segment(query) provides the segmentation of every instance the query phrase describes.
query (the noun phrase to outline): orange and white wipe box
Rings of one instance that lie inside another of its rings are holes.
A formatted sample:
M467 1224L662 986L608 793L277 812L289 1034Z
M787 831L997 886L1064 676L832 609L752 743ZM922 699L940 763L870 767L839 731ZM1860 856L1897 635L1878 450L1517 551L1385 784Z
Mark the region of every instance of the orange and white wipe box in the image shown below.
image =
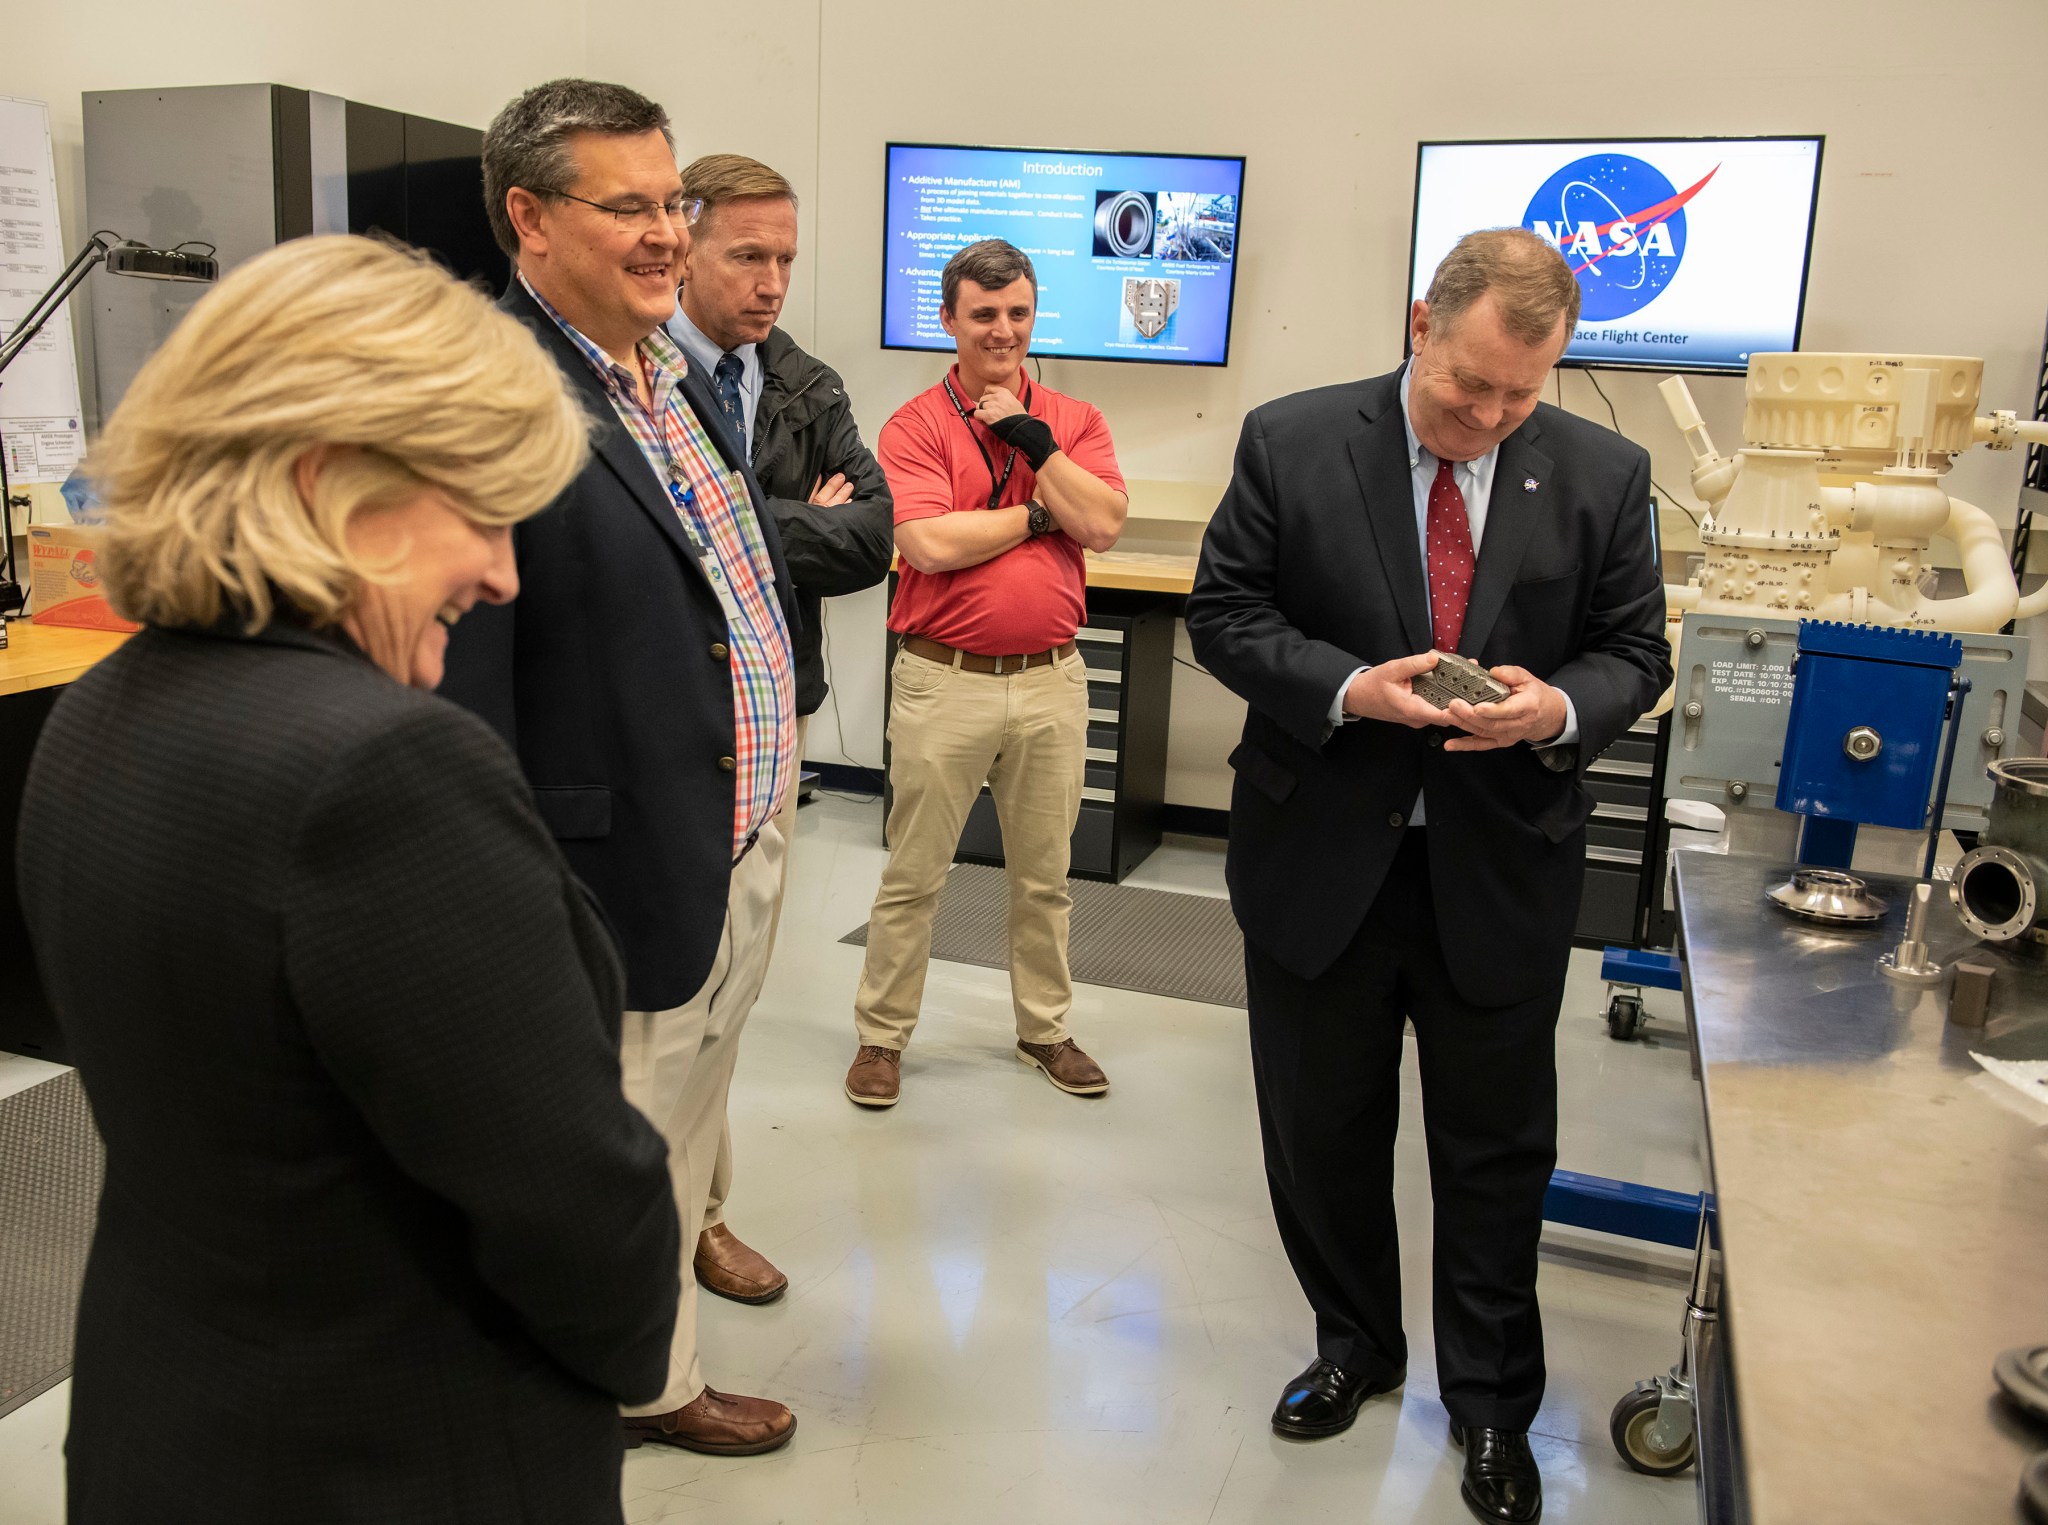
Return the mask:
M117 615L108 603L99 575L98 558L105 531L96 527L36 525L27 529L30 591L34 610L32 624L130 632L141 627Z

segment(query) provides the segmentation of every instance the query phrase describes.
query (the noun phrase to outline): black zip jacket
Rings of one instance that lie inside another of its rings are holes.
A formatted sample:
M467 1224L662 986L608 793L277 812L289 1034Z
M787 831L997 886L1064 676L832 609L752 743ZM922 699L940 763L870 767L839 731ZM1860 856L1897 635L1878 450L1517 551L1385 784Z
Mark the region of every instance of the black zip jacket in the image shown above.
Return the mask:
M755 421L752 464L779 532L803 623L793 635L797 713L807 717L822 705L827 689L822 652L822 599L861 591L884 580L893 554L893 501L880 466L862 439L839 374L801 349L782 329L776 327L759 347L765 379ZM814 482L830 479L839 472L853 485L854 499L837 507L821 507L807 501Z

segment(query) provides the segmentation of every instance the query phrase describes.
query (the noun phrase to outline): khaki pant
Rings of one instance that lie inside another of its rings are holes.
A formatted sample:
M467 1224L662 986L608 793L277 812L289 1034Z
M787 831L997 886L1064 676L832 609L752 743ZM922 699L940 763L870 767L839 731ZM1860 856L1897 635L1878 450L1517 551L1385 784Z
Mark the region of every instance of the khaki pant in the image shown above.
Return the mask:
M771 911L767 953L763 969L770 965L779 927L779 919L788 881L799 803L799 786L810 716L801 716L796 721L795 771L775 822L783 841L782 866ZM729 1122L723 1123L701 1228L706 1230L723 1221L723 1204L729 1194L732 1174L732 1145Z
M686 1006L657 1012L627 1011L622 1018L621 1064L626 1096L666 1138L675 1204L681 1224L702 1223L725 1121L727 1097L741 1029L765 979L785 847L778 824L764 825L754 847L733 870L724 928L714 963L703 986ZM623 1412L636 1416L666 1413L693 1401L705 1387L697 1356L696 1325L697 1286L692 1265L696 1240L686 1230L681 1259L681 1295L672 1343L668 1384L658 1401Z
M1085 665L1079 656L1010 675L979 674L900 651L895 660L889 727L893 805L886 825L890 855L870 917L868 946L854 1014L860 1044L906 1048L919 1016L936 905L970 810L985 779L990 786L1002 831L1009 895L1009 956L1018 1037L1036 1044L1063 1040L1072 993L1068 960L1070 839L1077 819L1084 773L1088 693Z

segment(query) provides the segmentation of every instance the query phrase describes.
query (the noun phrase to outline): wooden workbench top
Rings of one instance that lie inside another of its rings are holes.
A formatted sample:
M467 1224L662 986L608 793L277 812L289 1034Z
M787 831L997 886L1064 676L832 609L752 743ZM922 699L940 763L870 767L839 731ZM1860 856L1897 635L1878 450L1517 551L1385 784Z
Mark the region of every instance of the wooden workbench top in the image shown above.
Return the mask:
M1191 592L1198 559L1194 554L1113 551L1106 553L1085 553L1085 579L1087 587L1176 594L1184 597ZM892 558L891 571L901 570L901 558Z
M1191 592L1198 557L1193 554L1112 551L1086 555L1086 584L1095 587L1176 594L1184 597Z
M128 637L126 633L36 625L23 620L7 624L8 646L0 652L0 696L70 683L120 646Z

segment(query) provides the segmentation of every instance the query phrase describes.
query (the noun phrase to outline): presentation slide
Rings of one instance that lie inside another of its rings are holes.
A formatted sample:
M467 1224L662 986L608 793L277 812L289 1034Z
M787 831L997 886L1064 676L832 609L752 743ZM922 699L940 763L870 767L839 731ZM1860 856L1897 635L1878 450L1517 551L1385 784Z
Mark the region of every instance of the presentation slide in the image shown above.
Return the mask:
M1410 299L1423 296L1436 265L1462 235L1476 229L1519 225L1555 244L1573 266L1584 294L1580 322L1564 357L1568 365L1743 372L1751 352L1797 348L1823 139L1808 137L1546 142L1424 143L1419 146Z
M1222 366L1228 356L1243 159L892 144L888 148L882 347L952 352L955 346L940 324L943 268L959 249L988 237L1004 238L1032 258L1040 290L1031 350L1041 356Z

